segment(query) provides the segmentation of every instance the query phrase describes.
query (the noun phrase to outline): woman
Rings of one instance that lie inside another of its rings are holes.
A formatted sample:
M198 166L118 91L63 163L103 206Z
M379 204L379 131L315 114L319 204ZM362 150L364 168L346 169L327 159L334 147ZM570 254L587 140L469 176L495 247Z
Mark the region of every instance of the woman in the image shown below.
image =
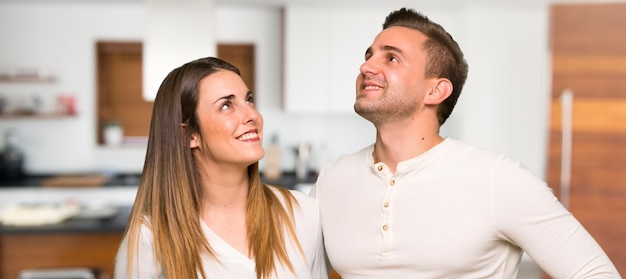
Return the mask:
M159 88L154 104L146 157L141 180L133 208L116 261L115 278L327 278L317 204L313 199L300 193L261 183L257 163L264 155L262 144L263 119L255 107L252 94L242 80L238 69L223 60L208 57L192 61L170 72Z

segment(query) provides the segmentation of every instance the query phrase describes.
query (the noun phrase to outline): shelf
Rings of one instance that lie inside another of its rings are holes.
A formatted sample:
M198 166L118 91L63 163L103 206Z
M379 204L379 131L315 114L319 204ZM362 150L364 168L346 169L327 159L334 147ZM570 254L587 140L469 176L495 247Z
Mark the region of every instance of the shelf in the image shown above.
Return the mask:
M52 83L56 81L55 77L50 76L46 77L34 76L8 76L0 75L0 83Z
M3 114L0 114L0 120L11 119L53 119L66 118L75 117L76 115L71 114L49 113L38 114L16 113L7 113Z

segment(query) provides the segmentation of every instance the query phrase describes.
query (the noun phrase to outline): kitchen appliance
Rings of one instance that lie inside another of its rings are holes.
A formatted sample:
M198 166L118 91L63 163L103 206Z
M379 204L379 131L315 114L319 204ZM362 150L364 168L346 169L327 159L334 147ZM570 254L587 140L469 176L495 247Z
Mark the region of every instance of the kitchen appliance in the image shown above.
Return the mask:
M18 144L19 141L17 131L13 128L8 128L5 133L5 146L4 150L0 154L0 181L16 181L21 179L24 175L24 171L23 167L24 161L24 155Z

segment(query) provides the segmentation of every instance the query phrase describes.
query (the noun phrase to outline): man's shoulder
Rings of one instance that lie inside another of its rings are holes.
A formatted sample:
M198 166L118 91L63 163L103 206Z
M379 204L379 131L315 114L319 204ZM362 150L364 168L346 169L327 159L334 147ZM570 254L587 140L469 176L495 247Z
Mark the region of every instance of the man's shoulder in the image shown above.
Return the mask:
M373 150L373 143L355 152L351 153L346 153L339 156L336 160L332 161L328 164L327 168L332 169L346 164L350 165L354 165L356 163L367 163L368 159L368 154L371 157Z
M341 155L337 159L332 161L321 170L318 176L316 184L324 184L332 181L333 184L340 180L340 181L353 179L355 175L359 176L368 172L368 168L372 166L373 162L372 155L373 145L365 147L355 152Z
M464 162L468 164L475 165L483 164L491 166L510 166L517 167L521 164L519 161L512 158L507 155L497 152L475 145L457 140L447 139L446 143L447 143L448 152L455 154L454 159L455 161L460 163Z

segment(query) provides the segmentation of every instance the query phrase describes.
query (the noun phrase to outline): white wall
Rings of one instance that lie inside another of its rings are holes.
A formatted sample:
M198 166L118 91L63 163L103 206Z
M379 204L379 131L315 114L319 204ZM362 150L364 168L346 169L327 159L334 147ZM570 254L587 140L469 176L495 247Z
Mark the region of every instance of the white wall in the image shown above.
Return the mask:
M550 91L549 81L551 73L549 60L548 27L548 9L538 5L513 8L482 6L471 7L460 14L464 24L460 25L458 31L461 36L459 43L464 50L469 64L469 77L453 117L454 127L452 133L466 141L488 149L506 154L522 162L537 175L544 176L547 156L547 139Z
M36 94L45 99L47 106L51 106L56 94L67 93L75 95L78 103L78 114L77 118L57 119L0 119L0 133L9 127L16 127L20 135L22 145L26 158L26 170L35 173L89 171L106 169L119 170L140 170L145 152L139 148L98 148L96 143L95 86L95 41L100 40L141 40L143 31L143 11L140 3L128 3L118 2L106 4L100 2L84 3L57 1L52 2L41 1L0 2L0 35L3 42L0 46L0 69L11 69L21 67L36 67L46 70L57 78L57 83L50 85L8 84L0 84L0 94L14 98L20 98Z
M29 171L39 173L103 170L122 171L141 171L146 146L114 148L98 147L95 143L95 40L141 40L143 35L143 11L140 3L82 3L64 1L27 3L0 1L0 69L15 67L41 67L56 75L59 81L55 85L37 86L0 84L0 95L26 95L36 92L49 95L65 92L75 93L79 102L79 115L76 119L46 120L0 120L0 133L9 127L17 127L22 137ZM465 51L470 67L470 76L455 112L443 129L443 133L495 151L504 153L523 162L536 174L543 176L546 154L548 82L547 6L536 5L524 7L501 7L475 6L467 8L425 10L426 14L446 27ZM356 115L290 115L280 110L282 57L281 40L281 10L275 7L218 6L216 10L216 38L218 42L252 42L256 44L257 74L256 78L257 104L265 119L265 137L278 133L283 146L283 168L293 168L290 147L301 141L311 142L316 147L326 144L331 160L343 153L356 151L374 140L374 130L371 124ZM373 19L382 23L383 18Z

